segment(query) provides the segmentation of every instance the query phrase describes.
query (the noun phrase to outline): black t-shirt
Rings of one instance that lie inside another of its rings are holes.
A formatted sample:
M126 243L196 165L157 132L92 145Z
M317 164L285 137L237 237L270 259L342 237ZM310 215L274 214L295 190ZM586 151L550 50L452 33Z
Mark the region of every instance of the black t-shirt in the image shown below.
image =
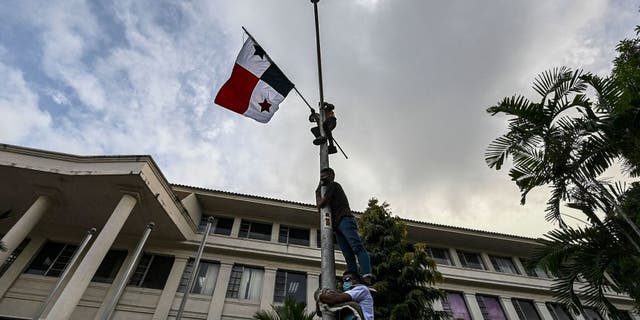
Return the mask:
M338 224L339 224L341 219L346 216L352 216L347 197L346 196L340 184L332 180L326 187L326 192L325 197L328 201L332 214L332 223L334 228L337 228ZM316 195L320 198L320 185L316 190Z

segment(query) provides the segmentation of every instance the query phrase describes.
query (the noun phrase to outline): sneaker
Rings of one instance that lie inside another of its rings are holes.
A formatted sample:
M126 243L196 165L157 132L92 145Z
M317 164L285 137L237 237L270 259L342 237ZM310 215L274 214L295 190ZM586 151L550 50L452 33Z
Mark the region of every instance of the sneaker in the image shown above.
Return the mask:
M327 138L325 137L319 137L315 139L314 138L313 143L315 145L321 145L327 141Z
M328 147L328 154L333 154L337 153L337 148L335 146L331 145L329 146Z

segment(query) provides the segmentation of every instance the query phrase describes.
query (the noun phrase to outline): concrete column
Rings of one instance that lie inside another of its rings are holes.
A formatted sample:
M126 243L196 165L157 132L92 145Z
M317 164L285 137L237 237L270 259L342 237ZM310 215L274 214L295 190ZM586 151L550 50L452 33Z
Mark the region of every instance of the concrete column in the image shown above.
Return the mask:
M479 254L484 264L485 264L486 270L492 271L496 271L489 257L489 255L483 252L479 253Z
M316 234L318 229L316 228L311 228L310 231L310 247L313 248L317 248L318 243L317 242L317 238Z
M226 262L221 262L219 271L218 276L210 305L207 319L214 320L221 319L223 309L225 302L227 287L229 282L233 264ZM236 219L237 221L241 219ZM235 222L234 225L235 228Z
M554 319L544 302L540 302L536 301L537 302L534 302L538 310L538 312L542 318L542 319L549 320L554 320Z
M462 266L459 258L457 254L457 251L453 248L449 248L449 251L452 262L454 266L462 267L460 266Z
M263 283L260 304L260 310L270 309L270 307L274 302L275 282L277 270L276 268L265 267L264 272Z
M279 239L279 235L280 225L279 223L273 223L272 225L271 240L269 241L277 243Z
M500 297L501 302L508 319L513 320L519 320L519 318L514 306L510 298L506 297Z
M0 279L0 298L2 298L17 279L21 275L23 270L27 267L27 265L31 260L35 256L46 240L45 238L38 237L36 238L32 238L30 241L20 254L2 276Z
M306 312L315 312L315 302L314 295L315 291L319 288L319 273L307 273L307 281L306 286L307 284L306 301L307 305Z
M123 196L99 234L81 262L73 274L49 313L46 319L69 319L100 264L104 258L137 202L136 198L128 193Z
M440 299L436 299L438 300L433 301L432 307L434 311L444 311L444 306L443 308L442 300Z
M200 223L202 215L202 209L197 197L194 193L192 193L180 201L188 213L195 223L197 225Z
M482 312L477 302L476 298L474 294L466 293L464 293L464 297L472 317L475 320L483 320L483 317Z
M5 245L7 250L3 252L0 252L0 264L4 263L11 254L26 237L40 220L46 211L51 205L51 199L47 196L41 195L36 200L1 240Z
M241 218L234 218L234 221L232 226L231 235L229 236L236 238L238 237L242 220Z
M513 257L513 260L516 267L519 272L520 275L524 275L527 276L527 273L525 268L521 260L517 257Z
M152 319L155 320L166 320L176 295L177 290L179 286L181 278L189 258L183 257L175 257L174 262L167 280L158 302L157 306Z

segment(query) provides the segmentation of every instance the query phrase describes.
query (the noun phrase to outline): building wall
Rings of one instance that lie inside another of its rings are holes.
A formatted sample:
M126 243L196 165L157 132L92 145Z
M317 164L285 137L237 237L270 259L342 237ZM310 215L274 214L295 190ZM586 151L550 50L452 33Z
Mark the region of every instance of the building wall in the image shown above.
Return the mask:
M144 253L173 257L173 264L157 275L167 281L160 289L128 285L119 300L112 319L174 319L183 296L179 289L184 286L187 277L183 276L195 254L203 234L196 227L210 215L232 218L229 235L216 234L216 230L209 236L202 259L211 263L203 272L207 275L200 292L189 294L183 319L250 319L256 311L269 308L274 303L276 284L283 271L292 272L288 277L295 278L300 272L307 276L300 296L312 307L314 303L312 295L319 282L320 252L316 238L318 217L316 209L310 205L176 185L172 190L150 157L79 157L3 145L0 155L0 176L11 177L0 181L0 203L13 203L25 217L35 198L46 195L52 204L43 215L31 215L32 226L21 229L29 240L11 260L11 264L0 277L0 317L30 319L40 308L59 278L52 273L47 276L24 272L37 260L42 248L49 242L79 245L88 228L95 227L116 239L109 243L111 249L126 250L127 254L120 267L112 267L112 281L106 283L92 282L75 297L79 298L70 319L99 319L114 295L117 284L124 280L126 263L137 260L133 253L147 223L153 220L156 224L144 249ZM519 257L526 257L537 244L534 239L418 222L408 221L410 242L426 242L429 247L444 249L450 262L437 266L446 281L438 286L448 292L460 293L473 320L483 320L481 307L475 299L478 294L498 297L508 319L517 320L518 316L511 298L532 300L541 319L553 320L544 303L553 301L550 289L552 281L546 277L530 277L525 271ZM284 226L308 229L308 245L285 244L278 241ZM244 291L251 299L236 298L228 296L237 283L241 289L245 278L236 268L241 265L252 271L251 287ZM458 254L461 250L478 253L486 270L465 267ZM493 266L490 255L506 256L512 259L516 274L501 272ZM255 230L270 230L270 235L262 240L240 235L252 232L243 221L268 224ZM625 296L610 295L613 302L622 310L632 310L632 300ZM125 210L113 209L117 200L126 198L135 203L134 209ZM7 233L17 228L18 217L8 222L0 222L0 232ZM106 224L117 212L128 220L119 226L107 228ZM92 254L85 251L69 272L74 277L83 276L74 270ZM345 269L343 256L336 250L337 275ZM145 280L152 268L142 268L143 263L134 269ZM69 301L58 301L59 291L43 314L47 315L53 305ZM434 307L442 309L449 304L442 300ZM285 283L302 289L302 282ZM48 266L62 260L55 256ZM63 289L75 289L62 282ZM585 320L579 314L575 320Z
M280 269L307 273L307 291L312 293L314 285L318 283L319 249L313 246L290 245L279 243L275 235L268 241L238 238L239 229L235 228L230 236L210 235L203 260L214 261L231 269L233 265L239 264L263 268L265 272L262 292L259 300L253 301L225 298L223 294L214 291L213 295L191 294L186 306L185 319L205 319L213 312L221 312L221 319L250 319L255 312L272 304L275 281L274 274ZM438 269L444 274L445 282L438 286L448 291L459 292L465 294L465 300L474 320L483 318L474 295L481 294L500 297L505 311L511 320L518 318L510 302L511 297L534 300L542 319L552 320L543 303L553 301L549 289L552 281L548 279L529 277L520 269L521 274L515 275L498 272L494 270L478 270L461 267L459 259L453 259L456 255L456 248L448 248L454 265L439 265ZM31 317L51 290L57 278L21 273L11 285L0 301L0 316ZM158 305L164 290L128 287L117 306L113 319L152 319L156 310L162 308ZM103 303L111 285L102 283L92 283L84 294L80 303L74 312L73 319L92 319ZM197 242L191 241L168 247L165 243L149 243L145 252L175 256L185 266L185 261L194 254ZM168 295L173 296L169 313L170 320L174 316L180 304L182 293L176 293L175 284ZM229 281L230 273L218 271L216 290L224 290ZM336 251L338 262L338 273L345 267L340 253ZM622 299L621 309L631 309L631 301ZM178 277L182 275L184 268L175 270L168 277ZM32 250L23 254L30 254L32 258L21 260L30 261L38 252ZM279 223L273 225L272 235L278 233ZM234 225L240 223L242 217L235 217ZM126 247L130 240L118 244ZM315 238L315 232L310 232L310 238ZM311 296L307 293L307 301L311 303ZM10 269L27 266L14 265Z

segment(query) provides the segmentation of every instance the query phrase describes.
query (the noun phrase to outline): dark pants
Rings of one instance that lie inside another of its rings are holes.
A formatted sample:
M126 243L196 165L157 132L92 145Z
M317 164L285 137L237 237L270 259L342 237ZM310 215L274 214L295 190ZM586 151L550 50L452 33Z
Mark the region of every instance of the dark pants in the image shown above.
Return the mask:
M327 119L326 119L323 124L323 128L328 140L330 145L333 145L332 130L335 129L336 125L337 125L337 121L335 117L331 117ZM311 128L311 131L315 137L315 138L319 138L321 136L320 134L320 130L317 126Z
M351 272L358 272L362 275L371 275L371 265L370 258L358 233L357 223L355 217L347 216L341 219L338 226L335 231L337 241L347 264L347 270ZM360 270L358 270L358 265L356 262L356 256L360 266Z

